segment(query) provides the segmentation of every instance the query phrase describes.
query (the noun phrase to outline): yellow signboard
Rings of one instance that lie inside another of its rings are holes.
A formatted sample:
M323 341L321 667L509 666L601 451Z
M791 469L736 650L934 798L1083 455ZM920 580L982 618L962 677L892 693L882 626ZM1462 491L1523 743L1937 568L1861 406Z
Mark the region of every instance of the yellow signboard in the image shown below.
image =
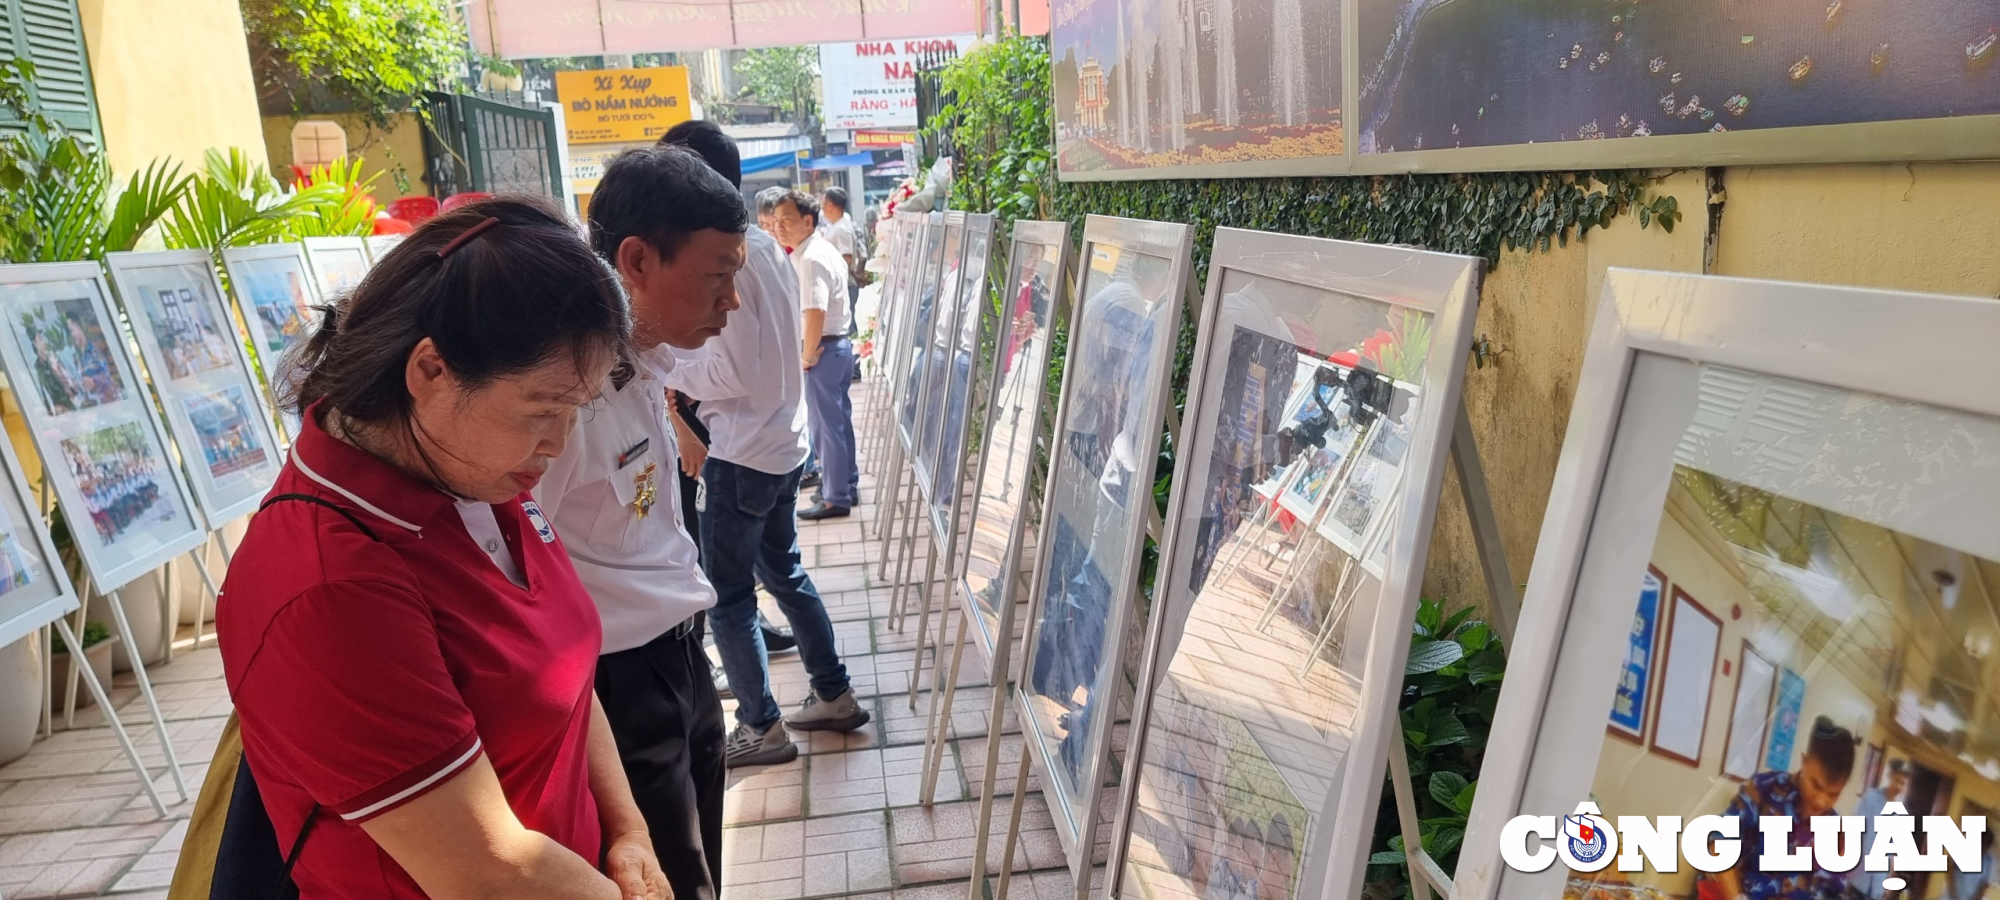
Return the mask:
M557 72L555 78L558 97L564 109L564 122L570 144L655 141L674 125L691 119L689 78L686 67L672 66L643 69Z

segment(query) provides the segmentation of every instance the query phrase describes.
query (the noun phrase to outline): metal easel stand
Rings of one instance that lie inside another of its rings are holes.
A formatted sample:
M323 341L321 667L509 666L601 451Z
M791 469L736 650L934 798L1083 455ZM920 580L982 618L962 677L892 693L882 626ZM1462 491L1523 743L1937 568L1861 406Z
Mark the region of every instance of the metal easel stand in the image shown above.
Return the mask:
M1510 644L1518 618L1519 597L1508 566L1491 498L1466 409L1461 402L1453 429L1450 457L1470 519L1476 549L1496 617L1496 634L1504 646ZM1398 737L1390 736L1398 744L1388 755L1388 772L1396 804L1411 883L1411 900L1451 900L1455 887L1450 877L1423 847L1407 756ZM1032 756L1024 746L1017 770L1004 851L994 895L997 900L1005 900L1009 895L1014 853L1019 842L1027 779L1031 773ZM987 769L982 791L969 900L984 900L986 827L991 810L998 745L996 725L989 736ZM1005 678L995 689L996 713L1005 695ZM1144 737L1132 735L1135 746ZM1329 618L1342 614L1335 610Z
M967 454L961 452L953 482L957 485L950 504L944 555L948 563L943 574L945 609L939 611L936 647L939 654L943 653L950 630L949 607L959 607L957 640L953 643L947 677L941 689L937 683L937 676L945 667L940 659L934 660L929 701L926 718L925 764L922 770L919 803L927 808L934 803L936 782L940 776L955 697L970 625L964 606L957 602L958 569L962 565L960 535L962 530L959 526L968 487L966 476ZM913 696L916 681L923 664L921 642L912 679ZM925 614L929 613L928 589Z
M203 629L211 601L219 604L220 594L219 583L212 575L207 565L207 554L211 543L221 549L225 567L229 563L231 555L221 529L210 532L208 540L188 554L204 584L207 594L198 598L194 627L193 648L200 649L204 639Z
M87 664L83 664L80 650L76 651L71 670L83 670L82 678L106 717L107 722L136 773L146 794L157 814L163 817L167 814L166 807L153 784L153 777L140 759L137 749L113 707L107 690ZM69 648L80 648L81 644L66 618L58 617L53 624L56 632ZM183 802L188 798L171 748L164 739L165 733L161 726L163 746L167 746L167 758ZM124 618L121 610L116 616L122 622Z
M1495 618L1496 634L1503 646L1510 646L1518 619L1520 602L1517 588L1510 571L1478 450L1465 406L1461 400L1456 417L1449 456L1460 485ZM1411 900L1430 900L1433 891L1443 900L1452 900L1455 889L1452 879L1423 847L1406 752L1398 734L1395 749L1389 753L1389 773L1401 827L1411 885Z
M114 589L107 596L116 628L127 648L132 670L152 719L165 760L180 799L185 802L189 797L184 776L171 740L164 717L151 683L118 591ZM108 720L115 721L118 717L106 698L100 695L99 699ZM122 735L122 726L117 729Z

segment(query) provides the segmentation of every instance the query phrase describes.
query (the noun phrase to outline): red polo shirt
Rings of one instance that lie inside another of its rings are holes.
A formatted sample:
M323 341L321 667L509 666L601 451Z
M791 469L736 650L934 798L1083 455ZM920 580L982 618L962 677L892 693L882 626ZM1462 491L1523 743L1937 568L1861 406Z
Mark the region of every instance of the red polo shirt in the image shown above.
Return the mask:
M493 508L502 533L530 587L513 585L468 533L451 497L330 436L309 416L271 495L298 493L319 496L353 513L379 541L334 510L306 501L280 501L255 516L229 570L218 612L220 646L249 764L284 849L290 847L315 802L323 808L293 874L305 898L424 898L416 883L358 826L458 774L482 754L491 761L512 809L525 825L597 863L602 833L588 783L587 746L595 666L602 641L598 615L557 538L526 495Z

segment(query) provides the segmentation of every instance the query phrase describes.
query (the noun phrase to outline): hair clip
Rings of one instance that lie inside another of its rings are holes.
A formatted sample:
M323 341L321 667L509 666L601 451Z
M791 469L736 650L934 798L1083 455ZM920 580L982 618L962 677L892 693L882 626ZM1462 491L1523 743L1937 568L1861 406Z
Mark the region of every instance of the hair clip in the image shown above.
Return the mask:
M497 217L489 217L470 227L437 251L437 257L442 260L459 248L492 227L502 223Z

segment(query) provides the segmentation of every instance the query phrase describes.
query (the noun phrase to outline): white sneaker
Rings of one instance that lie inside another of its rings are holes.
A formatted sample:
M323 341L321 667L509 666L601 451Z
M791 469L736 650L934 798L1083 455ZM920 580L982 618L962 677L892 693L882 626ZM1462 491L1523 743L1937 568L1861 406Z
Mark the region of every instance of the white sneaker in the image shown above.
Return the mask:
M740 722L725 740L725 767L776 765L790 762L798 758L798 750L780 723L774 723L761 732Z
M808 697L800 709L784 719L784 724L791 729L801 731L827 731L848 732L859 728L870 720L870 713L859 705L850 687L832 701L823 701L814 693L809 690Z

